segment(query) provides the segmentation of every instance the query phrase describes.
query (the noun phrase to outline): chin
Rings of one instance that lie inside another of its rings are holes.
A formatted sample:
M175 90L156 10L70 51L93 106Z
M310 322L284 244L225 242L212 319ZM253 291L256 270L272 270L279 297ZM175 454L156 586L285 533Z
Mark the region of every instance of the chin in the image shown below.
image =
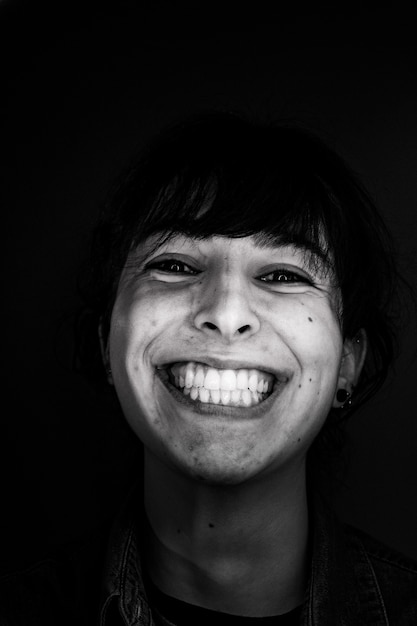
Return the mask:
M237 486L248 481L253 478L252 472L244 468L238 467L229 467L225 468L217 466L206 467L202 463L200 467L193 467L183 471L187 476L198 483L213 487L226 487Z
M175 450L171 456L170 465L178 472L190 479L206 485L221 487L226 486L235 486L255 480L272 471L279 471L279 467L286 464L274 456L274 463L267 454L263 460L261 453L257 453L254 446L242 446L238 449L226 449L214 451L210 448L203 450L201 445L193 447L189 445L188 452L184 450L182 455Z

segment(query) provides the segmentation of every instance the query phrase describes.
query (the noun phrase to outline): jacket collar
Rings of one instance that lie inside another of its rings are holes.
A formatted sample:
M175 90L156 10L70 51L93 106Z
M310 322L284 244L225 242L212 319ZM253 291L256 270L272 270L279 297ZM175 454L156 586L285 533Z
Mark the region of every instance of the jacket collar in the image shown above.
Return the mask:
M313 533L311 571L304 607L303 626L311 626L318 624L322 626L351 626L359 624L367 624L367 626L388 626L388 620L380 591L374 571L362 541L352 528L339 522L334 515L317 497L312 510Z
M141 538L144 534L140 526L145 517L142 504L143 500L141 490L136 488L131 491L114 522L110 535L104 572L100 619L100 626L107 626L106 615L110 604L117 601L120 612L127 626L147 625L153 623L151 617L144 584L144 573L142 569Z
M374 571L364 546L358 535L349 527L339 522L331 511L317 497L311 507L312 544L311 570L304 603L302 622L303 626L355 626L365 623L369 626L387 626L389 622ZM104 575L100 626L106 626L106 613L110 604L117 600L120 612L127 626L147 625L153 623L144 585L141 551L145 515L143 509L141 491L135 488L130 494L114 523L110 536Z

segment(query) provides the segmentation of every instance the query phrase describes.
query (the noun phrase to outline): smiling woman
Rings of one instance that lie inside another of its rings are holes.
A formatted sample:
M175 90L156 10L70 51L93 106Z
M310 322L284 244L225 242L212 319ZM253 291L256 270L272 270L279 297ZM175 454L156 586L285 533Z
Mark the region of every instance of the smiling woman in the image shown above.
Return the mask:
M398 278L393 265L390 238L371 199L344 162L311 133L288 125L255 124L231 114L212 114L173 128L170 132L162 134L122 177L109 203L103 212L95 237L92 271L86 292L88 302L101 316L104 335L108 333L111 313L122 267L137 247L152 236L151 247L163 244L179 232L198 241L216 235L237 238L253 236L257 244L290 245L304 256L303 268L333 276L343 299L343 334L352 337L366 325L369 344L365 369L355 393L355 407L384 381L394 350L394 336L388 311L392 310Z
M173 466L197 473L208 482L235 483L271 471L291 457L304 456L328 414L338 387L349 388L357 382L366 343L343 342L338 300L338 288L332 275L317 264L306 263L305 253L294 246L269 243L259 244L253 236L240 237L214 236L198 240L190 236L176 235L157 245L153 237L145 243L142 257L135 252L122 274L112 312L110 335L104 358L110 362L115 388L124 390L119 396L126 418L145 445L145 459L149 450L171 462ZM262 391L266 380L269 393Z
M84 616L92 615L101 625L166 624L325 624L352 626L372 623L406 626L417 622L417 564L335 518L318 495L317 468L338 453L335 436L341 424L383 384L394 354L395 337L392 314L399 280L394 267L389 235L371 199L344 162L311 133L292 126L254 122L230 113L215 113L175 126L160 137L125 171L103 211L94 234L89 272L84 290L95 336L93 354L82 354L86 372L95 371L115 393L125 418L144 447L144 474L102 545L97 540L66 560L65 556L6 582L9 622L15 624L13 604L27 594L27 624L63 623L61 588L72 576L79 591L69 623L94 623ZM104 581L96 595L84 580ZM43 594L37 591L38 580L43 580Z

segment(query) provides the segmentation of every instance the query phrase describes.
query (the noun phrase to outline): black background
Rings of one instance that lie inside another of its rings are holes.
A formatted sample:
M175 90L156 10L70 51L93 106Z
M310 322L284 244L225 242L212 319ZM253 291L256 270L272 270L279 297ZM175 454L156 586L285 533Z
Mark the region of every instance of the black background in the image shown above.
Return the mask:
M76 275L98 207L120 167L152 133L179 116L214 105L267 116L296 117L315 129L353 165L373 194L396 238L403 275L416 286L417 184L417 97L416 48L410 43L412 18L386 7L375 13L353 8L333 9L333 4L273 12L259 3L245 7L211 3L117 2L110 4L25 2L0 0L1 135L3 279L3 395L2 566L10 568L36 557L53 545L91 528L120 499L136 469L132 462L136 448L112 416L111 407L71 370L70 320L77 305ZM338 505L342 517L417 558L417 404L416 363L412 358L417 332L412 322L403 331L402 352L395 377L365 411L355 416L349 428L353 451L346 489L340 493Z

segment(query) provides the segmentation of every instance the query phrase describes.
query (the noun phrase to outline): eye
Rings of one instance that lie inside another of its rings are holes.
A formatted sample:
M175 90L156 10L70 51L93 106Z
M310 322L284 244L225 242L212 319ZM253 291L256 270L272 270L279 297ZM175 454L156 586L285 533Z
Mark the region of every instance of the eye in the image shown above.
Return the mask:
M153 261L147 264L146 269L151 269L155 270L169 274L188 274L195 275L199 273L199 271L184 262L177 259L163 259L161 260Z
M286 284L290 283L298 283L311 284L311 282L305 275L285 269L278 269L259 277L259 280L266 282Z

